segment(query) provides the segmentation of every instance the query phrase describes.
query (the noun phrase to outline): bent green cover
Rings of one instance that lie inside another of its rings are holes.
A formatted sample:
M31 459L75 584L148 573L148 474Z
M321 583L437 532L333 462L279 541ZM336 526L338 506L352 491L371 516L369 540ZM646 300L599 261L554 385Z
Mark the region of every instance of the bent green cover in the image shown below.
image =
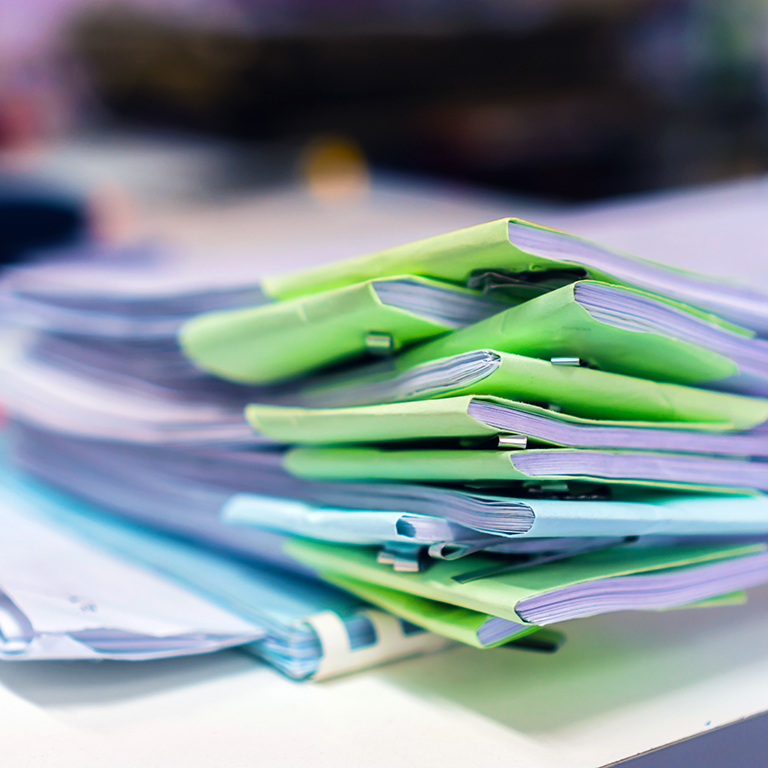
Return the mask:
M187 322L180 331L179 340L184 353L203 369L232 380L245 383L263 384L297 377L323 367L352 360L365 354L369 334L384 334L391 340L393 352L407 345L454 330L453 325L381 302L376 290L376 280L361 283L291 300L242 309L205 313ZM477 292L408 275L408 281L475 297Z
M521 623L527 623L516 612L516 606L527 598L560 590L579 583L700 564L762 552L766 545L720 545L636 548L625 546L601 550L517 571L461 583L452 578L497 564L499 560L482 554L468 556L459 560L435 562L427 571L416 573L396 572L388 565L377 562L375 549L331 544L292 537L283 546L288 555L320 573L335 573L361 581Z
M511 627L509 633L492 643L483 643L480 637L483 627L496 617L450 604L428 599L367 582L360 581L332 572L325 572L320 574L323 579L399 617L430 631L478 648L491 648L531 634L539 630L536 625L520 624L516 627Z
M519 450L423 449L404 450L396 448L303 446L288 450L283 459L283 467L296 476L309 479L336 481L370 481L434 483L487 483L504 487L511 483L580 481L684 490L702 490L718 492L744 492L750 490L748 486L714 480L681 480L673 469L665 469L658 477L619 473L609 465L612 457L625 463L618 468L625 471L627 458L633 464L646 460L652 467L681 464L685 467L707 460L700 457L658 453L610 450L568 449ZM563 456L579 457L577 464L583 470L559 473L526 471L523 467L530 466L529 459ZM728 458L709 459L722 476L728 476L735 460ZM606 474L588 470L591 456L609 463Z
M657 332L632 330L596 320L575 298L576 284L570 284L495 315L437 340L428 342L406 352L397 359L398 368L404 369L423 362L477 349L485 348L548 360L554 357L575 357L601 370L660 381L694 385L711 384L740 373L736 363L727 356L691 342ZM750 336L747 332L724 323L712 315L706 315L677 302L663 302L677 309L726 330ZM651 296L634 289L633 294Z
M505 218L416 241L375 253L326 265L296 273L265 278L261 284L266 294L277 299L288 299L381 277L405 274L420 275L465 286L474 273L492 271L518 273L577 268L590 278L623 285L632 283L617 278L608 271L587 267L568 257L550 257L535 254L513 244L510 239L509 226L515 224L541 231L569 237L576 246L592 245L590 241L516 218ZM716 282L699 275L600 247L615 260L647 266L661 273L671 273L689 277L701 283L708 283L716 288Z
M585 427L613 427L631 429L681 430L700 432L722 433L728 431L728 425L712 423L629 421L585 419L537 406L496 397L463 395L465 396L363 406L328 408L308 408L262 404L249 404L244 415L253 428L275 440L286 443L328 445L453 438L483 438L503 434L504 430L479 421L468 413L469 406L475 400L497 404L555 421ZM537 442L558 444L538 438Z
M546 634L553 632L531 624L509 627L509 633L494 642L482 642L483 630L497 617L449 604L436 601L340 575L333 572L324 572L320 576L325 580L403 619L435 633L477 648L489 649L538 633ZM741 605L747 603L747 594L741 591L725 594L699 601L661 610L676 610Z
M468 395L485 395L540 405L555 406L563 412L582 418L615 420L714 423L736 431L750 429L768 420L768 399L717 392L674 384L652 381L580 367L554 365L548 361L485 349L476 352L489 360L469 381L457 384L447 380L434 386L421 385L414 391L398 389L398 381L426 373L433 369L442 373L450 369L451 362L461 363L460 358L444 358L419 365L397 375L363 376L326 386L308 386L299 395L299 405L318 407L360 405Z

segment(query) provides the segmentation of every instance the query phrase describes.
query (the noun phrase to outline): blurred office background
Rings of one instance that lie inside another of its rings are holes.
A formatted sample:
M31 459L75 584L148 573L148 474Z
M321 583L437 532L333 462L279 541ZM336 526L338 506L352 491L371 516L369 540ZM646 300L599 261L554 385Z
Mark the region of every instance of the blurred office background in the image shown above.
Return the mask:
M0 147L13 158L51 143L89 139L95 147L102 136L161 137L181 148L194 146L203 166L205 141L238 148L229 170L239 183L268 186L282 183L299 169L311 185L336 180L324 191L333 196L365 184L370 168L561 202L578 202L763 173L768 167L768 4L758 0L309 0L0 0Z

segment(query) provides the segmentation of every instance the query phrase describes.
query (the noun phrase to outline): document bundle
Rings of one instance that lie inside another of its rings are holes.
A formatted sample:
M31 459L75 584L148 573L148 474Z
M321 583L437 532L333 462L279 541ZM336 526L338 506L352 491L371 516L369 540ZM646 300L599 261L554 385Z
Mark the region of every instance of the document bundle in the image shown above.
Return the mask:
M404 622L397 622L352 596L312 580L239 560L125 523L5 467L0 471L3 533L3 592L0 607L0 658L7 660L46 659L111 659L138 660L202 653L239 645L295 678L318 678L388 658L438 649L446 642ZM337 643L333 629L346 641Z
M74 251L55 260L14 267L0 281L0 308L6 327L0 370L0 396L9 416L2 470L17 555L0 575L8 630L1 628L7 658L144 658L242 645L294 677L316 679L462 642L482 649L500 645L551 652L561 644L568 620L602 613L738 604L747 590L768 581L768 295L622 254L580 238L515 219L506 219L293 275L255 280L252 268L219 269L139 246L114 253ZM116 610L114 622L86 624L41 605L43 593L87 597L86 550L115 579L102 581L98 601ZM37 596L28 599L20 586L35 561L33 541L43 526L79 564L52 555L37 575ZM72 571L73 584L55 588L57 573ZM163 582L147 602L148 578ZM189 597L164 610L180 590Z

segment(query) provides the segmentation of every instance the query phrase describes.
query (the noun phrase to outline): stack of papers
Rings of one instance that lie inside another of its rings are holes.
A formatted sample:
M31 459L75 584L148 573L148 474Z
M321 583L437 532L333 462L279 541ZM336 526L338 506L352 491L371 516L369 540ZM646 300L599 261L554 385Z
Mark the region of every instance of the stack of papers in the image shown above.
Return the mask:
M295 678L320 678L379 660L440 648L445 642L410 624L387 622L388 635L380 637L375 628L388 620L359 600L313 580L222 556L114 519L93 508L24 477L4 466L0 471L1 520L3 528L3 579L0 597L0 658L7 660L96 658L139 660L208 652L239 645ZM327 635L321 630L325 622L341 630Z
M313 573L282 553L282 537L266 531L242 531L220 522L219 511L231 494L226 488L157 472L158 463L179 457L190 473L213 445L225 458L230 450L275 442L253 432L243 418L243 409L256 390L214 379L188 362L179 349L175 334L184 320L205 309L238 306L262 300L259 288L216 270L207 272L160 247L144 245L119 249L89 246L6 271L0 290L0 303L6 324L0 375L3 405L11 416L8 445L0 461L8 514L7 567L1 576L5 605L23 629L3 635L14 640L0 652L5 659L113 658L134 660L212 651L240 645L294 678L322 679L366 666L442 648L448 641L382 612L348 594L320 583ZM88 643L84 642L80 601L63 592L87 596L100 613L88 626ZM36 574L34 595L23 597L14 584L27 578L11 561L12 554ZM16 473L9 465L26 466L25 457L40 464L37 475L53 482L44 486ZM37 605L46 595L59 594L68 611L60 616ZM93 460L112 462L121 471L113 486ZM123 458L129 449L149 465L146 474ZM52 487L78 491L80 474L85 484L77 499ZM105 510L133 519L134 525L109 518ZM90 451L93 461L82 460L76 448ZM50 541L50 553L38 546L38 539ZM82 499L99 502L102 508L84 506ZM200 456L185 455L183 448L201 451ZM91 588L94 580L102 584L97 596Z
M439 647L449 639L484 648L512 642L517 647L554 651L562 637L545 627L575 618L622 610L657 610L740 602L744 591L768 579L768 296L631 257L569 235L511 218L297 274L257 281L245 271L212 279L146 249L115 254L75 253L56 262L15 268L0 283L0 307L12 327L0 364L0 394L10 414L7 463L39 479L53 522L132 567L148 569L262 632L220 642L247 645L294 677L320 677Z

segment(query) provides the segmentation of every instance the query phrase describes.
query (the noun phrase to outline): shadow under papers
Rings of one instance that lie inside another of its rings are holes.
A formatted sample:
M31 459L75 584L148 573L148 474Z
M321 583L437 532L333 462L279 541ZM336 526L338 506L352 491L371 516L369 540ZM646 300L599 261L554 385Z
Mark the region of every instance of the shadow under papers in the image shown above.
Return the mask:
M243 652L232 650L196 656L138 662L120 661L40 661L0 663L0 684L30 702L40 706L75 706L85 704L104 704L136 698L168 690L192 686L204 682L252 671L255 665L260 666L261 662Z
M644 700L651 700L748 665L768 660L768 587L751 591L748 605L661 612L610 614L560 625L569 640L554 656L499 648L488 652L461 646L448 652L383 668L377 674L389 682L416 695L431 698L437 697L471 710L524 734L548 734Z

